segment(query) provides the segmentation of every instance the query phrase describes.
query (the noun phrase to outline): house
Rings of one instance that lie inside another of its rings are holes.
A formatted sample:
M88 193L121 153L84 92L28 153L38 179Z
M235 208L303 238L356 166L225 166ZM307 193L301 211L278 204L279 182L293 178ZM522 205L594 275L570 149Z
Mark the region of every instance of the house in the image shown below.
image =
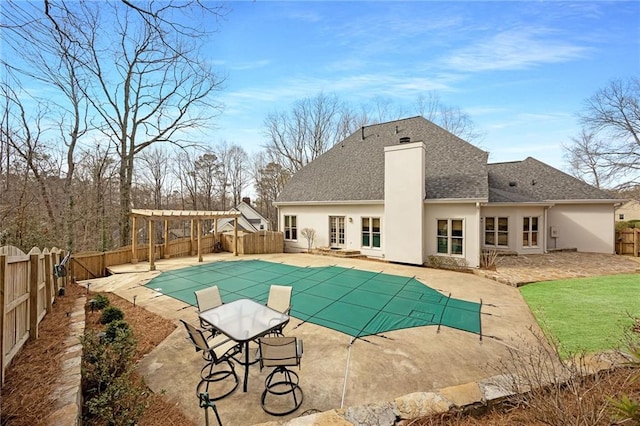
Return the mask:
M421 117L416 117L363 127L301 169L290 178L277 200L279 228L285 234L285 252L304 251L308 244L299 231L309 227L316 231L315 247L356 250L367 256L397 262L422 265L432 256L445 256L463 260L471 267L478 267L482 250L491 248L524 254L543 253L550 249L571 248L587 252L614 253L614 206L617 202L606 193L533 158L515 162L489 164L487 153Z
M617 207L615 211L615 221L623 221L640 220L640 202L633 200L628 200Z
M233 211L238 211L242 214L238 219L238 229L247 232L255 232L263 230L270 230L270 226L269 221L250 205L250 198L243 198L241 202L231 210ZM218 232L233 231L234 227L234 219L222 219L218 221Z

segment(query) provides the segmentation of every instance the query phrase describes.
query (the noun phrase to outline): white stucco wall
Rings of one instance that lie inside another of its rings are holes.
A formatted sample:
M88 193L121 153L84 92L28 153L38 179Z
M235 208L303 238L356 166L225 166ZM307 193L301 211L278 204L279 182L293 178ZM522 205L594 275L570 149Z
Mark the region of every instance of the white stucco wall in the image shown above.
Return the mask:
M489 217L507 217L509 229L508 238L509 243L508 250L516 251L519 254L539 254L545 252L545 242L548 235L548 231L544 223L545 216L544 213L545 208L538 206L527 207L527 206L508 207L502 206L482 206L481 213L482 218ZM524 217L538 217L538 245L529 247L523 245L523 233L522 235ZM491 248L492 246L484 246L484 220L481 220L480 227L480 239L482 247Z
M548 227L556 227L558 231L558 238L548 238L548 248L575 248L579 251L584 252L615 253L614 208L612 204L595 205L591 204L557 204L548 210Z
M329 247L329 216L345 216L345 249L356 250L367 256L380 258L384 257L385 239L385 231L384 208L381 202L380 204L353 204L319 205L279 206L279 231L284 231L284 215L297 215L298 241L285 240L285 252L303 252L307 250L307 241L300 233L303 228L313 228L316 232L314 247ZM361 248L361 217L377 217L381 219L381 248Z
M424 211L423 204L425 196L425 146L421 141L390 146L385 148L385 181L384 185L385 203L385 231L384 229L386 259L390 261L421 265L424 263L424 256L423 239L419 236L423 235L423 219Z
M425 231L424 235L425 255L424 263L430 255L439 255L437 252L437 219L463 219L463 233L464 237L463 246L463 256L452 256L466 259L469 267L479 267L480 247L480 237L479 218L480 210L476 207L476 203L424 203L424 219Z

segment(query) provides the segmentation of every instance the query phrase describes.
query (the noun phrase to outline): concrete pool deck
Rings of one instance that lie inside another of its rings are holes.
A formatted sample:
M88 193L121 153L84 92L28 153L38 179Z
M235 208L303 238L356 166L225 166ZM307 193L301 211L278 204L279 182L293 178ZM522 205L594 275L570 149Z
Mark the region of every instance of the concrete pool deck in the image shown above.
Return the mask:
M482 341L478 335L445 327L427 326L389 332L381 336L370 336L352 342L351 336L292 318L284 333L304 339L304 353L299 374L305 397L302 407L291 415L281 418L268 415L260 408L260 397L268 370L261 371L258 365L250 367L248 392L243 393L241 389L216 403L224 425L249 425L296 418L304 413L319 412L393 400L404 395L435 390L479 381L497 373L498 360L509 355L509 348L538 344L531 330L540 330L517 288L471 274L356 259L348 259L302 254L283 254L234 256L227 253L204 255L204 262L259 259L299 266L322 266L335 265L416 278L432 288L456 298L482 303ZM199 407L195 390L203 360L187 340L185 330L181 326L139 363L138 369L153 392L163 392L175 401L196 424L204 424L204 411ZM175 322L181 318L197 324L196 308L143 286L151 279L164 271L197 264L197 258L176 258L156 261L157 271L149 272L147 263L121 265L111 268L114 276L86 281L92 291L112 292L130 301L136 298L136 304Z

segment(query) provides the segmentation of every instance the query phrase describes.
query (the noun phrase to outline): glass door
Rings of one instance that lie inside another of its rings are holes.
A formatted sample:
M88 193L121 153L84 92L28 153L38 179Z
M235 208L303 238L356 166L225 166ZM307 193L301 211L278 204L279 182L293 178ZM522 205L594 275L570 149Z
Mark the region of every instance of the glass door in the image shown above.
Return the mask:
M330 236L329 234L330 247L335 247L339 248L344 246L345 242L345 216L330 216L329 219L330 223L329 224Z

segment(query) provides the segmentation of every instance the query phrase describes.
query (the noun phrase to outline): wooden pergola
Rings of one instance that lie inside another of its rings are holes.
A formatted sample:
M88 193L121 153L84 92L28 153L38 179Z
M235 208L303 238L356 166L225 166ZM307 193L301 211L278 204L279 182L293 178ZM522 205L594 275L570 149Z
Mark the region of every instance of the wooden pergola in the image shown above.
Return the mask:
M241 215L241 212L231 211L209 211L187 210L162 210L140 209L132 209L130 215L132 219L132 263L137 263L137 220L142 217L148 221L149 231L149 271L155 270L155 250L154 243L155 229L154 225L156 221L164 221L164 236L165 252L168 253L169 241L169 222L173 220L191 220L191 247L193 248L197 239L197 253L199 262L203 261L201 246L202 226L202 220L214 220L214 235L217 235L217 219L231 218L234 219L234 255L238 255L238 219ZM191 255L195 254L192 249ZM165 254L165 258L169 255Z

